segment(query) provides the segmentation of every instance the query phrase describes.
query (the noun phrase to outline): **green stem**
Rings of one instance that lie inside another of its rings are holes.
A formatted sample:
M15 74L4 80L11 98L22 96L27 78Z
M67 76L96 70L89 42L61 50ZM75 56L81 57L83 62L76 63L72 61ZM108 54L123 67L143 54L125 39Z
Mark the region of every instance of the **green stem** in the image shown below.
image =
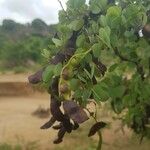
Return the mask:
M100 130L98 131L97 132L99 138L98 143L96 150L101 150L102 146L102 135ZM98 122L97 119L97 112L96 110L95 116L92 116L96 123Z
M98 144L96 150L101 150L102 146L102 135L100 131L96 132L98 133L99 139Z
M101 150L102 146L102 135L100 130L98 130L97 133L99 138L98 143L96 150ZM95 114L96 115L91 115L92 119L93 118L96 123L98 122L97 119L97 108ZM87 109L86 109L89 113L90 115L90 111Z

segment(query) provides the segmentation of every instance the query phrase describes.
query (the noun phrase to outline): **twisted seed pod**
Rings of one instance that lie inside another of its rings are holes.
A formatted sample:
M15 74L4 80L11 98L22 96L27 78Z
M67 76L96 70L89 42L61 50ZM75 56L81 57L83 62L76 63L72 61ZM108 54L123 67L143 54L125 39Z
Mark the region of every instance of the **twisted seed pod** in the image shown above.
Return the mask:
M73 130L77 130L79 128L79 124L75 122L74 121Z
M86 113L81 106L77 105L77 103L73 101L65 101L63 104L63 106L65 113L66 114L75 122L79 124L80 123L82 123L89 119Z
M62 123L59 124L52 127L54 130L58 130L62 127Z
M64 118L64 116L60 109L60 102L58 100L51 96L51 99L50 110L54 118L58 121L63 122Z
M70 119L67 114L66 116L65 114L65 117L62 123L63 123L64 128L65 128L68 133L71 133L73 127L71 121L70 123Z
M44 69L40 69L42 70L37 71L35 74L31 75L28 77L29 83L34 84L36 84L42 81L42 75L44 71Z
M58 135L58 136L53 142L54 144L58 144L62 142L63 140L64 134L65 136L66 131L64 127L63 127L59 130Z
M89 132L88 137L95 135L95 133L106 126L106 123L104 122L98 122L94 124L91 128Z
M54 117L50 117L52 118L42 126L39 128L44 129L48 129L49 128L55 123L56 119Z

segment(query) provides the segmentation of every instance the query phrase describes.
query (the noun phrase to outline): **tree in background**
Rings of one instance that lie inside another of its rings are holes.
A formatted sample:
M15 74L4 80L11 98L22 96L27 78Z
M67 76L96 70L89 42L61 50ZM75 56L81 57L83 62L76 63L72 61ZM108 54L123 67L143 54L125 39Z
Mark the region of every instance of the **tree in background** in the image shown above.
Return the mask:
M21 66L29 69L29 66L34 66L37 62L37 64L41 63L42 59L41 52L43 49L48 47L47 45L51 38L54 34L56 25L48 25L43 21L41 19L37 19L33 20L31 24L21 24L17 23L13 20L5 19L0 27L0 68L9 69L10 69Z

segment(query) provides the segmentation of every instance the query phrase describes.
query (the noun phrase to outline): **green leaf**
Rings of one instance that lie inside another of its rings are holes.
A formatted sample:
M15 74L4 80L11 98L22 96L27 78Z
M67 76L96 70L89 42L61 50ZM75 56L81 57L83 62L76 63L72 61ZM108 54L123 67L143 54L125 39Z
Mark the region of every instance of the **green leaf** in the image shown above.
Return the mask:
M111 67L110 65L109 72L113 72L118 66L118 64L113 64Z
M85 61L88 63L90 63L92 60L92 55L91 54L87 54L85 57Z
M111 34L110 37L112 47L117 47L118 45L118 38L116 34Z
M104 10L105 10L105 9L107 5L107 0L91 0L90 3L90 10L91 10L93 14L97 14Z
M121 14L121 8L118 6L113 6L108 8L106 16L108 16L119 17Z
M75 92L73 96L75 99L80 99L82 97L83 91L82 90L78 88Z
M121 114L121 110L122 111L124 107L121 99L120 98L116 98L112 100L111 105L115 113L119 114L120 112Z
M75 31L76 31L80 30L83 26L84 24L84 20L82 19L78 19L80 20L76 20L72 21L69 25L69 28Z
M90 80L91 78L92 80L91 75L84 67L84 71Z
M80 80L81 81L85 83L87 83L86 79L84 78L79 74L78 73L78 77Z
M54 38L52 38L53 43L57 46L56 47L62 46L62 41L58 39Z
M77 9L84 5L85 4L85 0L68 0L67 5L70 9L74 8L72 9Z
M110 7L107 11L106 18L109 25L112 29L119 29L121 22L121 8L117 6L114 6Z
M128 94L124 96L122 101L123 101L124 106L129 107L133 106L137 103L136 98L136 94L130 94L132 93Z
M91 26L92 28L93 33L96 33L94 34L98 33L99 27L99 26L98 22L93 21Z
M65 24L66 25L60 24L58 25L57 26L59 34L60 32L59 36L60 38L64 40L64 39L68 40L72 35L72 30Z
M99 20L101 26L104 27L108 26L106 16L102 15L101 16Z
M70 86L71 90L75 91L76 90L78 89L80 85L79 86L80 81L77 79L74 78L70 80Z
M82 34L78 36L76 43L77 47L83 47L84 43L86 40L86 38L84 34Z
M100 57L102 46L102 44L100 43L95 43L92 47L91 49L93 50L93 55L96 57Z
M123 95L125 91L125 87L122 85L115 87L110 87L109 89L109 93L110 97L115 98L121 98Z
M95 66L96 65L92 64L91 69L91 80L93 78L95 71Z
M50 66L47 66L42 75L42 78L44 82L50 82L54 74L53 71L54 66L52 65L48 65Z
M84 89L83 92L82 97L83 101L87 101L89 99L92 92L90 89Z
M56 65L55 64L54 70L54 74L55 76L59 76L61 72L62 68L62 64L60 63Z
M41 55L47 59L50 57L50 51L46 49L43 49L41 53Z
M94 85L92 90L93 92L94 98L96 101L100 101L104 102L105 101L109 98L108 91L102 87L104 86L101 85L101 83Z
M111 47L110 42L110 37L111 31L109 27L108 26L104 28L100 28L99 32L99 36L100 38L103 42L105 44L110 48Z

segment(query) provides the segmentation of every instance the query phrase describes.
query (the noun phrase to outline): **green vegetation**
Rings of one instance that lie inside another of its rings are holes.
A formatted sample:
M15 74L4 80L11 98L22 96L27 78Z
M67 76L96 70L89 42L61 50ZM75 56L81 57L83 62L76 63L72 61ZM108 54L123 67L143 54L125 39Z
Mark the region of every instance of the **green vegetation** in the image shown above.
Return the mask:
M25 144L15 144L15 145L4 143L0 143L0 150L39 150L37 143L38 142L29 142Z
M33 75L29 77L29 81L34 84L42 82L51 95L51 108L52 118L40 128L44 129L50 128L57 120L61 123L57 126L52 127L58 130L58 138L54 140L54 144L57 144L63 141L63 138L66 132L70 133L78 128L81 123L85 122L88 118L87 114L93 119L95 123L90 130L89 135L90 136L97 132L99 137L99 140L97 150L100 150L102 145L102 140L101 129L105 127L106 123L97 120L97 106L94 112L90 112L87 107L88 104L92 98L97 104L110 103L112 110L117 114L122 121L123 125L127 125L128 127L132 128L135 133L141 136L141 142L144 137L150 138L150 23L150 2L143 0L90 0L88 5L85 0L68 0L66 10L62 9L59 13L59 23L57 27L57 36L51 40L54 42L50 44L51 60L48 60L47 66L42 69ZM59 109L61 104L63 105L64 113ZM139 30L144 35L139 36ZM89 112L86 113L83 108L84 108ZM46 61L49 55L46 55ZM70 122L71 118L74 122Z
M5 19L0 27L0 69L3 70L12 70L14 67L15 72L17 72L25 70L25 68L29 69L42 62L42 58L41 54L40 54L43 49L49 47L47 46L52 36L54 36L55 28L56 25L48 25L44 22L42 20L38 19L33 20L31 24L21 24L17 23L12 20L6 20Z

